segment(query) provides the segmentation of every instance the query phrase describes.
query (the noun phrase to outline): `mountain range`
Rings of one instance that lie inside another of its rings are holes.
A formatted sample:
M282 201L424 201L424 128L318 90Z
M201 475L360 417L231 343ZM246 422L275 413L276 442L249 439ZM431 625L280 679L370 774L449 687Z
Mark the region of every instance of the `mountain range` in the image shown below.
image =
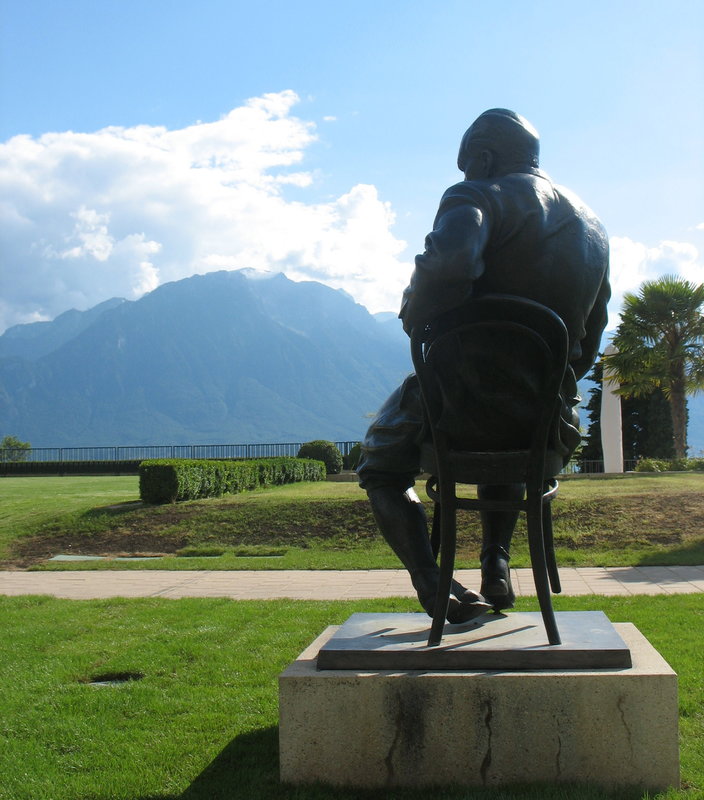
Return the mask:
M13 326L0 337L0 436L13 435L38 447L70 447L113 445L254 443L294 442L320 438L336 441L360 440L374 412L411 369L408 340L395 313L371 314L348 295L315 282L293 282L282 274L264 275L247 269L209 273L165 284L135 302L114 298L83 312L69 310L52 321ZM689 398L689 454L704 453L704 393ZM586 401L591 381L580 381L580 392Z
M163 285L136 301L113 299L84 312L69 311L52 321L10 327L0 338L0 417L3 435L13 434L37 447L161 444L287 442L313 439L356 440L363 435L371 415L411 368L408 343L401 329L384 316L378 320L344 293L315 282L293 282L280 273L269 277L247 270L213 272Z

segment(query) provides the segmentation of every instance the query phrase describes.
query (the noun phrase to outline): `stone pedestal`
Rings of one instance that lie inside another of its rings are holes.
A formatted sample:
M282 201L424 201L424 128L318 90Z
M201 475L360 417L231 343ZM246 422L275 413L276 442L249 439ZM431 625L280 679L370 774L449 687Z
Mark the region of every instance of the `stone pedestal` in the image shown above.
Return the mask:
M280 675L280 775L283 782L298 784L318 782L353 787L460 785L497 786L522 782L585 782L609 788L633 784L655 792L679 785L677 679L675 673L632 624L613 625L630 650L632 666L626 668L512 671L502 670L448 671L317 669L317 655L337 629L328 629Z

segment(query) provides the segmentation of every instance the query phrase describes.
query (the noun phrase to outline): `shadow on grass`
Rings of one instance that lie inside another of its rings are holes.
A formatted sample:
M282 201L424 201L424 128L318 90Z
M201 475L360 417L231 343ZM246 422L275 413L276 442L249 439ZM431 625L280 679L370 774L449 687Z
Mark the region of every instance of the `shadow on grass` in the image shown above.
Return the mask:
M358 790L343 790L326 787L293 787L280 784L279 779L278 726L268 728L239 735L227 745L182 794L149 795L138 800L305 800L349 800L373 796Z
M278 774L278 727L272 727L240 735L232 740L204 770L182 794L163 794L142 796L137 800L246 800L262 800L266 798L285 797L279 793Z
M497 787L417 789L404 788L367 790L316 785L299 787L281 784L279 780L278 727L271 727L240 735L230 742L181 795L149 795L138 800L427 800L430 796L436 800L496 800ZM639 800L644 796L642 790L627 788L609 792L593 787L570 784L507 787L500 791L502 800Z
M641 557L638 561L638 566L675 566L700 565L704 564L704 536L699 538L690 540L685 544L678 547L673 547L664 552L655 553Z
M324 786L311 786L299 787L282 785L279 780L279 765L278 726L267 728L240 735L230 742L193 782L184 793L176 798L149 798L145 800L360 800L379 797L379 792ZM405 792L391 794L384 792L384 797L412 798L427 797L414 791Z
M90 520L98 518L113 517L118 517L147 507L141 500L130 500L121 502L98 506L86 509L78 514L78 519L83 519Z
M239 735L231 741L193 782L177 800L209 800L242 799L262 800L279 796L278 766L278 727L273 726L268 728Z
M148 507L148 504L141 500L131 500L102 506L98 506L88 510L84 516L97 516L103 514L117 515L143 508Z

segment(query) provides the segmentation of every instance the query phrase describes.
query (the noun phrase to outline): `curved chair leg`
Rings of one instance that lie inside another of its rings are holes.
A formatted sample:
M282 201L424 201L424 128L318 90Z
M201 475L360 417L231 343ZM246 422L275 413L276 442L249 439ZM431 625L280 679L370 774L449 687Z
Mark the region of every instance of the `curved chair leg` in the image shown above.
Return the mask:
M532 570L540 607L550 646L562 644L552 607L543 535L543 510L542 493L529 489L526 508L527 520L528 538Z
M561 586L554 548L551 507L551 501L543 502L542 514L543 536L547 568L552 592L556 594L561 593Z
M436 600L431 628L428 640L427 646L432 647L440 644L448 608L453 574L456 544L456 511L454 506L455 490L455 482L440 480L440 504L436 505L436 510L440 508L440 570Z
M435 503L431 531L431 547L434 558L437 560L440 548L441 540L441 507L439 503Z

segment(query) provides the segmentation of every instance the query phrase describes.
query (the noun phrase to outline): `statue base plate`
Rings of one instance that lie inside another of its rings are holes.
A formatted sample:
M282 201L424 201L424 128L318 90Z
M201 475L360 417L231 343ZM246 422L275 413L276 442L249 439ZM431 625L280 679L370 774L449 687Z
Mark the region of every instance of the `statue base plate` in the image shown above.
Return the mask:
M462 625L446 625L440 646L426 647L431 620L427 615L419 613L354 613L319 650L317 669L406 670L526 670L628 668L632 666L630 650L602 611L582 612L556 612L555 617L562 641L560 645L549 646L541 614L536 612L489 613Z

